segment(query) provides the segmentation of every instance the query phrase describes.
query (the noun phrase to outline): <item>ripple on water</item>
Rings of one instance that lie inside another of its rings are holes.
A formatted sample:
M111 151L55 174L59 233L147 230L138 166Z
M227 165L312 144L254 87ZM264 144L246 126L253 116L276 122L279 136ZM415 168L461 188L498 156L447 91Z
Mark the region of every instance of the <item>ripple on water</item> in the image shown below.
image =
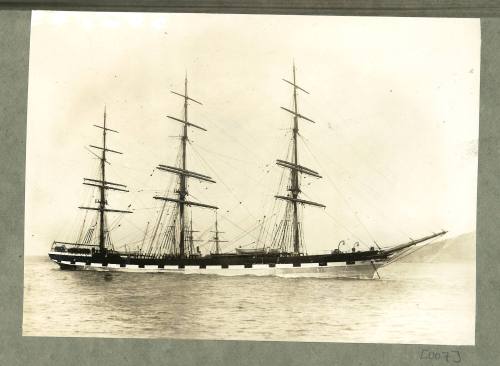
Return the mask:
M84 271L64 272L44 258L27 258L25 264L25 282L23 334L57 336L151 337L217 339L294 340L343 342L473 344L475 297L474 265L456 264L445 265L415 264L399 264L380 270L382 280L336 280L320 278L245 277L226 277L203 275L115 273ZM437 323L440 327L428 327Z

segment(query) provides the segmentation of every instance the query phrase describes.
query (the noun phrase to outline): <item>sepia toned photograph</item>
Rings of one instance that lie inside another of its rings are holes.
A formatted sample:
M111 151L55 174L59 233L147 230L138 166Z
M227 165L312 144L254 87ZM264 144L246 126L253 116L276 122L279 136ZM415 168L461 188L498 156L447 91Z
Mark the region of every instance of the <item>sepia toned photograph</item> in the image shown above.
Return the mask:
M480 52L481 38L479 19L208 14L132 13L33 11L31 23L26 164L23 336L144 338L463 345L475 345L476 267L476 205L478 154Z

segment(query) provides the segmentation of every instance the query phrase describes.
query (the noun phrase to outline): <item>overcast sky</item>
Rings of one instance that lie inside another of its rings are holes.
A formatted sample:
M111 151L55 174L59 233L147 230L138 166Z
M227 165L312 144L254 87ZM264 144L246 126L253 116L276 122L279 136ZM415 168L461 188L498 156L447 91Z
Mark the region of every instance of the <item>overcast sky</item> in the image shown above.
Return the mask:
M182 91L184 75L188 74L190 94L204 104L190 106L190 119L209 131L189 130L192 143L188 150L188 168L213 177L218 184L190 182L191 199L219 206L220 225L226 239L242 246L255 241L258 230L243 238L243 233L253 228L264 215L270 216L282 168L273 165L276 159L284 159L290 135L291 116L278 107L292 107L292 89L280 79L291 77L293 59L297 66L297 82L311 93L299 95L299 111L318 123L300 122L299 162L321 173L323 179L303 179L304 198L324 203L326 210L306 206L304 223L307 251L314 252L335 248L340 239L390 245L446 228L452 236L475 230L480 57L480 22L473 19L458 19L304 16L34 12L32 20L30 59L26 185L26 254L45 254L53 240L73 240L83 214L78 208L89 196L89 188L81 184L83 177L94 178L98 162L83 146L100 143L99 131L91 125L102 122L103 107L107 106L109 127L121 132L109 137L109 146L125 154L110 156L109 180L128 185L130 193L110 193L108 200L112 208L127 208L131 203L134 213L122 219L112 235L117 246L139 240L148 221L153 221L158 204L151 196L168 186L170 175L153 170L157 164L175 164L181 125L166 118L166 114L182 117L182 100L168 91ZM208 230L213 223L213 214L204 210L193 210L195 230Z

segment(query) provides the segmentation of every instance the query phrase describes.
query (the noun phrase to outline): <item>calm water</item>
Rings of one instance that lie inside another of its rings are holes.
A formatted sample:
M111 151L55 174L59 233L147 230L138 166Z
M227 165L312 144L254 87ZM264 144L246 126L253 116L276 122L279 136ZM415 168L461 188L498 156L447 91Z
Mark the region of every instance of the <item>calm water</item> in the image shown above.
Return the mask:
M379 271L383 280L351 280L260 277L225 277L200 275L129 273L113 273L86 271L62 271L46 258L33 257L25 259L25 284L23 334L34 336L164 337L170 338L267 340L402 343L474 344L475 272L474 264L395 264Z

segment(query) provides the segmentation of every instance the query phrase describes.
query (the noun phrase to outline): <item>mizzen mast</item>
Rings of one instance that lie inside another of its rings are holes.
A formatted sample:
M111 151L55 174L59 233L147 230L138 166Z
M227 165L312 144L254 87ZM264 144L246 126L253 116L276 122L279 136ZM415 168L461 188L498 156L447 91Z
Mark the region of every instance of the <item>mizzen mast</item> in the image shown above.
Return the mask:
M196 128L200 130L207 131L206 129L189 121L188 118L188 110L189 102L193 102L202 105L202 103L195 99L188 96L188 80L186 75L184 85L184 94L173 91L171 93L184 98L184 115L182 119L171 116L166 117L183 124L181 140L181 161L179 167L169 166L160 164L157 168L159 170L179 175L179 185L176 191L178 195L177 198L173 198L160 196L154 196L155 199L167 201L176 203L178 207L180 232L179 235L179 253L180 257L185 257L185 246L187 227L185 210L187 206L194 206L212 209L219 209L215 206L186 200L186 198L189 194L187 190L187 178L193 178L212 183L216 183L213 179L206 175L187 170L187 143L189 142L188 135L188 127Z
M293 81L289 81L285 79L282 80L293 87L293 110L282 107L280 108L293 115L292 156L292 161L277 160L276 164L282 167L289 169L291 173L290 178L290 185L288 189L289 193L285 196L279 195L275 195L276 198L288 201L292 207L292 230L293 252L296 254L300 253L300 235L298 211L298 204L315 206L325 208L323 204L301 199L298 197L301 192L300 186L299 173L309 175L318 178L322 177L315 171L299 164L298 153L299 119L302 119L312 123L316 123L298 112L297 94L298 90L308 94L310 93L296 84L296 75L295 64L293 64Z
M117 133L118 131L108 128L106 124L106 107L104 107L103 126L95 125L93 126L102 129L102 138L103 146L89 145L90 147L101 151L101 155L94 154L100 159L100 172L101 178L100 180L96 179L84 178L83 184L91 186L98 187L100 192L100 199L95 201L100 205L97 207L78 207L81 209L99 211L99 249L101 253L106 253L106 221L105 214L106 212L127 213L132 213L131 211L111 209L107 208L106 190L111 190L124 192L128 192L125 185L111 182L106 180L106 164L111 164L107 161L106 152L121 154L121 152L107 148L107 131Z

